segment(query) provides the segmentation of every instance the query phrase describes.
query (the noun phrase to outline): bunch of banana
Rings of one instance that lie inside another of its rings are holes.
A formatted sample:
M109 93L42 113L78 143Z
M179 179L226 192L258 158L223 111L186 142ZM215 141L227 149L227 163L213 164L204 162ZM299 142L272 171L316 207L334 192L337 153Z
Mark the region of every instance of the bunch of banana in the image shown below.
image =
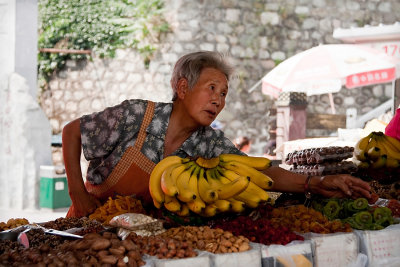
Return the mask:
M385 168L392 168L392 169L400 167L400 141L390 136L386 135L382 132L371 132L369 135L359 140L355 146L354 151L354 155L358 162L358 168L370 168L374 169Z
M154 205L158 208L164 207L168 210L181 216L185 216L189 215L190 211L200 215L210 217L222 212L232 212L239 213L244 211L246 207L253 208L257 207L260 203L272 200L266 190L271 188L273 184L273 180L262 172L270 166L270 160L266 158L262 157L245 156L232 154L222 154L218 157L207 159L200 157L194 159L171 156L165 158L156 165L150 176L149 189Z

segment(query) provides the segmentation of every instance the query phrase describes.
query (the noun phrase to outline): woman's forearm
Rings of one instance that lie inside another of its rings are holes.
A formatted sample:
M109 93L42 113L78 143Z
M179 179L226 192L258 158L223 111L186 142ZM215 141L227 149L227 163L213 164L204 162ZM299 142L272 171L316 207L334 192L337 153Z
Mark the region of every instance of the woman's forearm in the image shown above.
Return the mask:
M70 195L78 194L82 192L86 191L84 184L82 175L80 162L81 152L81 147L80 124L79 119L78 119L71 122L64 127L62 134L62 146L65 168L68 180L68 186Z
M295 173L276 166L273 166L263 171L263 172L269 176L274 180L274 184L271 190L275 191L284 192L303 193L305 190L305 185L307 178L307 176ZM310 189L312 192L316 181L314 178L310 180Z

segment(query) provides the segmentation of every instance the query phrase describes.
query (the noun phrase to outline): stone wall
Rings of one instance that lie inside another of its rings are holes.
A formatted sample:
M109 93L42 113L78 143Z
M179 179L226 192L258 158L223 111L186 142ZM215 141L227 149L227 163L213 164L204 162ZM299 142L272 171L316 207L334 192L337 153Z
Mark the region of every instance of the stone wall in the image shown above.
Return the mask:
M54 134L60 134L64 125L69 121L82 115L101 110L107 106L114 105L128 98L141 98L156 101L170 101L172 95L170 90L169 81L174 62L182 55L197 50L215 50L226 54L237 69L235 76L231 83L226 108L218 117L227 136L232 139L241 135L250 136L253 142L251 154L262 154L266 143L270 137L270 126L275 120L274 116L270 116L270 109L274 109L274 99L261 93L261 86L249 94L248 90L280 62L297 53L319 44L340 43L331 36L335 28L357 27L367 25L392 24L400 20L400 2L396 0L333 0L244 0L166 0L166 8L168 20L172 27L172 32L165 35L157 53L152 60L148 69L144 66L142 58L132 50L119 50L115 59L100 59L95 57L93 61L81 62L70 61L65 69L52 79L49 91L43 93L40 98L42 106L50 120ZM347 107L356 107L359 114L363 114L389 99L391 95L391 84L351 89L343 89L334 95L335 108L338 114L345 114ZM329 99L327 94L309 97L307 111L313 113L329 113Z

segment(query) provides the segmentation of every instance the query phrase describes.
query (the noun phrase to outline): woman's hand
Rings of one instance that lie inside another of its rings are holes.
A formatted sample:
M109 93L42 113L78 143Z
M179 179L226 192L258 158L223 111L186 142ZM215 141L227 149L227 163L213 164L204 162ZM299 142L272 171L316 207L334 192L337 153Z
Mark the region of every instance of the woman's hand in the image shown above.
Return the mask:
M74 210L74 216L77 217L82 217L87 216L92 213L99 207L101 206L101 202L96 198L85 190L83 192L75 193L70 194Z
M364 197L368 199L371 199L370 187L368 183L360 179L347 174L341 174L339 175L330 175L319 177L313 177L310 184L311 190L314 193L322 195L329 198L338 198L349 197L353 198Z

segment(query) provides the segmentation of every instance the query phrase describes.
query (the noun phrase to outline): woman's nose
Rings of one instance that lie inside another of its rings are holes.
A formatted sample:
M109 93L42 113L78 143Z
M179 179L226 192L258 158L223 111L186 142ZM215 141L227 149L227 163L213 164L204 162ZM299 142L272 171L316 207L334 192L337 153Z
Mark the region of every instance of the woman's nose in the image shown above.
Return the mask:
M221 98L219 94L214 93L211 100L211 103L218 106L221 104Z

